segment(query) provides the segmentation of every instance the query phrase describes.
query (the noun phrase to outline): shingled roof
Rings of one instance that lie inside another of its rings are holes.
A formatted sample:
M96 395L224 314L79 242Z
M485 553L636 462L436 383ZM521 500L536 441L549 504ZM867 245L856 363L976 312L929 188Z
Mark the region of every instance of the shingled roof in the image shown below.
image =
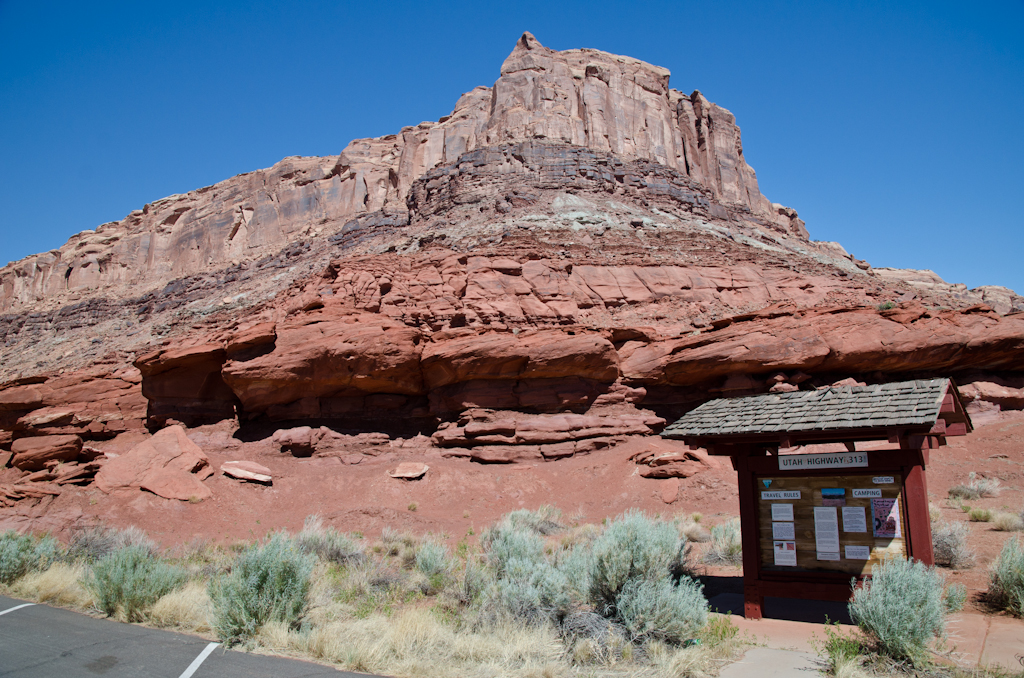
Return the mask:
M890 383L859 387L849 386L713 400L684 415L661 434L665 437L683 439L767 436L772 434L853 431L860 429L929 428L936 423L945 397L951 386L950 379L932 379Z

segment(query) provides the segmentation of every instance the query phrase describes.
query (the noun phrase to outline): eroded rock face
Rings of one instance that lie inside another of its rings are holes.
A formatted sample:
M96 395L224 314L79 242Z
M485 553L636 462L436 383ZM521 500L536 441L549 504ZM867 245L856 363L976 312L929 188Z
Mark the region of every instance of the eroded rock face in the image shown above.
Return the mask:
M24 471L38 471L44 469L48 461L71 461L77 458L83 447L83 440L77 435L50 435L19 439L13 442L11 450L13 454L11 465Z
M338 157L288 158L268 169L240 175L220 184L153 202L122 220L79 233L57 250L25 258L0 269L0 313L50 303L83 292L110 290L116 295L157 288L176 278L275 253L293 240L336 233L356 215L378 212L403 213L413 183L434 167L454 163L465 153L490 146L543 139L632 160L649 161L674 171L694 186L686 192L707 193L725 217L731 209L771 228L806 238L806 231L793 210L769 203L760 193L754 172L743 158L739 130L732 115L695 92L689 96L668 88L669 71L633 59L591 50L556 51L545 48L531 35L525 33L501 68L501 75L492 88L478 87L462 97L449 117L403 129L399 134L353 141Z

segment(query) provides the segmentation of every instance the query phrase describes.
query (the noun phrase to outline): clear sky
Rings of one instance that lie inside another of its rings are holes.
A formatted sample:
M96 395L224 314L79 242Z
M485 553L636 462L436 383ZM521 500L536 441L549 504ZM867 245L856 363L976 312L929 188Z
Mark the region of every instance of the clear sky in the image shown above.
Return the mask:
M672 70L671 86L688 93L695 89L735 114L743 133L744 150L767 198L797 208L815 240L835 240L872 265L932 269L951 282L1006 285L1024 293L1024 124L1024 2L1002 2L681 2L319 2L40 2L0 0L0 263L58 247L73 233L121 218L146 203L271 165L287 155L337 155L352 138L384 135L449 113L461 93L493 82L519 34L528 29L545 45L557 49L589 47L639 58Z

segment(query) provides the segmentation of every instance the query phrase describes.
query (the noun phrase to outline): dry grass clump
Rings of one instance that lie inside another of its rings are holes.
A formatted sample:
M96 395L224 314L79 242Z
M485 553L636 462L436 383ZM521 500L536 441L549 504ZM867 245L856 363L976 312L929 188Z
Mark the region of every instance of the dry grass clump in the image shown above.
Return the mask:
M81 584L86 570L84 565L59 562L42 571L32 572L17 580L11 588L12 592L19 596L41 603L46 603L81 610L89 609L95 605L96 600L92 593Z
M994 516L991 522L994 529L1000 531L1015 532L1024 530L1024 517L1020 514L1001 512Z
M160 628L172 628L194 633L209 633L212 629L211 621L212 605L205 583L197 581L190 581L184 587L171 592L158 599L149 612L149 621Z
M948 493L950 498L957 498L970 500L974 500L982 498L998 496L1001 489L999 480L981 477L977 477L976 472L971 472L968 478L968 482L964 484L959 484L949 489Z
M976 561L975 551L968 544L967 539L971 531L967 524L960 522L954 523L932 523L932 533L934 558L937 565L959 570L973 567Z
M740 521L737 517L727 522L713 527L710 532L710 540L707 548L704 553L704 561L713 564L720 563L737 565L742 562L742 547Z
M992 521L994 514L992 510L980 508L971 508L968 512L968 517L971 522L988 522Z
M702 516L699 512L687 515L676 517L676 523L680 536L684 537L688 542L695 543L703 543L708 542L711 538L710 532L701 524Z

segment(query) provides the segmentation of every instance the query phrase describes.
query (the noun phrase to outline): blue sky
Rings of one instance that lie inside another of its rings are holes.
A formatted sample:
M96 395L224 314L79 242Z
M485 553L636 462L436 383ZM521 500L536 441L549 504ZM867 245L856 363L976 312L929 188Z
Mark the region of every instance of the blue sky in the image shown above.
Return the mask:
M835 240L876 266L931 268L951 282L1006 285L1024 293L1024 219L1020 203L1024 194L1024 2L785 3L721 2L512 2L376 3L310 2L46 3L0 0L0 263L58 247L73 233L121 218L146 203L267 166L288 155L337 155L352 138L377 136L449 113L461 92L495 82L500 65L524 29L553 49L589 47L639 58L672 70L672 86L685 92L697 89L738 116L747 161L756 169L764 195L797 209L816 240Z

